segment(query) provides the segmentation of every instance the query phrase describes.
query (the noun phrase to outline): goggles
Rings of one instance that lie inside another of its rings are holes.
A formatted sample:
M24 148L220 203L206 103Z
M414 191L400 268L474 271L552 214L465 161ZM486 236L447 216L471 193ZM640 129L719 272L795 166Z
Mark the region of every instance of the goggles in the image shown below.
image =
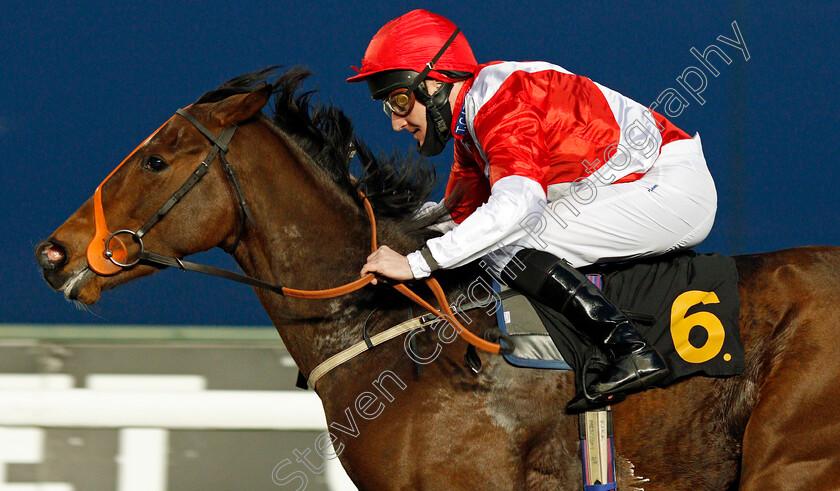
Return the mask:
M394 114L400 117L405 117L410 113L414 106L416 99L413 92L409 92L409 88L401 88L393 91L383 100L383 110L389 118Z

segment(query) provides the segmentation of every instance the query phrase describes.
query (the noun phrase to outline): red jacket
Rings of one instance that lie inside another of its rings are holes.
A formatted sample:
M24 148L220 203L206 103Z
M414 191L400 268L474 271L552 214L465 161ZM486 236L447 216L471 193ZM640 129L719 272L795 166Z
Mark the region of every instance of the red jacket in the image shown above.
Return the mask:
M600 168L602 176L592 181L597 185L635 180L644 175L658 156L661 145L690 137L656 112L650 111L640 104L585 77L573 74L558 66L543 62L497 62L479 66L474 77L464 85L453 110L453 133L456 139L453 165L447 187L447 197L458 186L468 190L453 217L458 224L489 198L491 186L504 177L516 175L536 181L545 191L549 185L585 179ZM611 158L610 166L603 165Z
M584 77L572 74L558 66L543 62L498 62L478 67L473 78L463 85L453 109L452 131L456 140L453 166L447 188L447 198L458 188L459 200L452 214L458 226L439 237L427 241L427 247L440 267L449 268L463 265L503 246L513 244L526 235L525 223L529 218L544 213L549 185L553 200L591 186L605 186L639 179L652 167L664 144L690 137L661 116L638 103ZM429 268L419 251L407 256L415 277L427 276Z

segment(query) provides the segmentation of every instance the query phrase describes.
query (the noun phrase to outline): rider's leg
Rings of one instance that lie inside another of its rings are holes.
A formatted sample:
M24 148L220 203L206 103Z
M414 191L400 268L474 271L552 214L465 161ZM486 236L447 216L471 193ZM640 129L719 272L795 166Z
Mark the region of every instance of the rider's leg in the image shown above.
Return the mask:
M563 260L541 251L527 249L515 254L519 264L525 266L523 271L503 270L503 278L510 284L530 297L559 312L583 335L604 349L610 356L608 365L593 382L587 384L588 404L605 404L613 401L616 396L648 389L666 378L669 373L664 361L652 346L640 336L627 316L606 299L594 284Z

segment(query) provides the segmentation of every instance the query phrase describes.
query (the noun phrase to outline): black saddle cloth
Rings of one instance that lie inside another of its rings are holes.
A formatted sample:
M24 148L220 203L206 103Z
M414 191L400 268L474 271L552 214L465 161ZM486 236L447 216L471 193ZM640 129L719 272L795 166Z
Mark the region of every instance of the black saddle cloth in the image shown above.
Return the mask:
M657 348L669 366L670 376L660 385L665 386L677 380L694 375L725 377L740 374L744 365L744 352L740 337L738 318L740 303L737 286L738 277L734 259L716 254L697 254L690 250L664 256L625 263L589 266L580 270L586 275L601 275L604 295L630 317L640 334ZM550 306L529 299L564 359L574 371L578 388L582 387L582 370L587 359L599 353L599 349L573 329L565 318Z

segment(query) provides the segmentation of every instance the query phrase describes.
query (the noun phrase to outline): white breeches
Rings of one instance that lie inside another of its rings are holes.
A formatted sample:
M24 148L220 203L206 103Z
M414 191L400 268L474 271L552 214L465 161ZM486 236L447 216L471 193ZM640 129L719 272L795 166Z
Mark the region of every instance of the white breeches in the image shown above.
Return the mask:
M568 184L548 187L548 202L541 217L533 216L526 220L529 233L511 244L485 256L496 268L502 267L518 251L524 248L540 249L567 260L575 267L657 255L697 245L709 234L714 221L717 205L716 187L706 165L699 134L692 139L676 141L663 146L659 157L645 176L635 182L596 186L578 183L573 190Z

